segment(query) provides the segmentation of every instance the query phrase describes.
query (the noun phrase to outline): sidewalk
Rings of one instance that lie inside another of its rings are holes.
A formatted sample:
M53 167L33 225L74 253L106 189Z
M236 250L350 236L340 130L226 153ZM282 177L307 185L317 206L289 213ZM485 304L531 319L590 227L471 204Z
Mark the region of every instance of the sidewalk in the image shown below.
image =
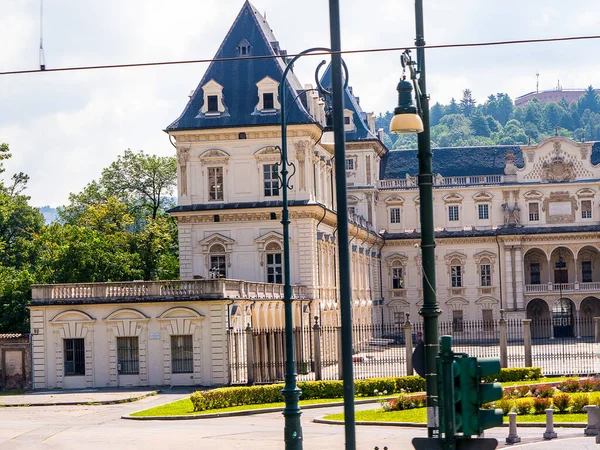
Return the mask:
M6 395L0 396L0 407L36 406L72 405L91 404L109 404L131 402L150 396L155 395L159 392L159 389L147 388L96 388L92 389L72 390L56 390L36 391L19 395Z

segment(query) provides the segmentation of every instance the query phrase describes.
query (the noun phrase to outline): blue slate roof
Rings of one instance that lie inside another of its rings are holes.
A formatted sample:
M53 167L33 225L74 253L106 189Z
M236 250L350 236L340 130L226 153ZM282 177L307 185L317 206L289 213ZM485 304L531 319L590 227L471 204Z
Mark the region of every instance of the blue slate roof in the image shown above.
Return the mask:
M514 154L517 167L524 167L522 149L518 146L498 145L500 146L478 147L432 148L432 165L434 174L440 174L445 177L450 176L489 175L504 174L505 162L505 153L511 150ZM418 172L417 150L392 150L383 156L380 167L380 179L394 179L405 178L407 173L414 177Z
M351 87L349 86L345 89L344 98L344 108L353 111L353 120L355 127L355 131L346 131L346 141L349 142L365 140L378 140L378 137L371 132L368 126L367 116L360 106L357 98L353 95ZM332 82L331 65L329 64L320 81L322 86L327 90L331 91ZM325 99L328 106L331 106L331 97L326 96Z
M590 160L592 164L596 165L600 163L600 141L598 141L593 144L592 149L592 153L590 156Z
M167 127L166 131L211 128L263 125L278 125L282 122L280 113L256 113L255 108L258 102L258 92L256 83L268 76L280 83L286 64L284 55L275 58L255 59L241 59L233 61L212 62L203 77L180 117ZM250 2L246 1L213 59L230 58L239 58L238 49L239 44L250 45L250 56L280 56L279 44L265 19ZM287 113L289 123L315 123L302 102L307 100L303 94L292 104L292 100L302 88L294 74L290 72L287 78ZM212 79L223 86L223 100L226 111L219 116L205 116L200 113L204 100L202 86Z

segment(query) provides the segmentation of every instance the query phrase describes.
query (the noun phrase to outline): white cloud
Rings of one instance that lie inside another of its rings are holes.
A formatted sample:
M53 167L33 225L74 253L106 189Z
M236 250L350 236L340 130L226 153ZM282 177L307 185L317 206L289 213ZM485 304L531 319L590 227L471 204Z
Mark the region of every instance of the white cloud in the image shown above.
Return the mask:
M35 205L65 203L69 192L79 191L126 148L168 155L174 152L163 129L179 116L187 101L187 93L196 87L208 65L206 64L99 71L66 72L0 77L0 141L9 142L14 157L7 163L7 172L24 171L31 176L29 193ZM85 1L56 0L45 3L44 38L47 67L208 58L213 56L242 5L244 0L126 0ZM535 89L535 73L540 72L540 89L555 87L559 78L564 88L600 85L594 58L597 41L577 42L427 51L428 89L433 102L447 103L452 97L460 98L462 89L469 87L479 102L492 93L507 92L514 97ZM501 2L474 0L429 0L425 2L425 28L427 44L520 39L589 34L596 34L600 5L596 0L580 0L566 7L562 0L508 0ZM410 46L414 43L414 2L349 0L342 2L342 42L345 49ZM312 46L329 46L327 1L315 0L292 2L277 0L252 0L259 11L264 12L283 48L293 53ZM5 0L0 3L0 71L38 67L39 2L32 0ZM345 56L350 72L350 83L365 110L379 112L392 109L397 101L395 89L401 70L398 51ZM313 83L313 71L321 57L299 61L296 72L303 83Z

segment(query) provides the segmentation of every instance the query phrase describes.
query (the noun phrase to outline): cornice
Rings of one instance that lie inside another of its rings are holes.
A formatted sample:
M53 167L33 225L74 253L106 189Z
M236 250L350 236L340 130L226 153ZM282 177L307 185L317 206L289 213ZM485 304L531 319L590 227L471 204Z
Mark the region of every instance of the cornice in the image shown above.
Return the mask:
M239 140L239 133L244 131L247 140L252 140L274 138L281 138L281 126L251 126L249 127L223 128L195 130L184 130L169 132L169 134L175 137L177 144L188 144L196 142ZM314 124L290 124L287 128L287 132L288 138L299 137L310 137L317 143L322 133L321 128Z

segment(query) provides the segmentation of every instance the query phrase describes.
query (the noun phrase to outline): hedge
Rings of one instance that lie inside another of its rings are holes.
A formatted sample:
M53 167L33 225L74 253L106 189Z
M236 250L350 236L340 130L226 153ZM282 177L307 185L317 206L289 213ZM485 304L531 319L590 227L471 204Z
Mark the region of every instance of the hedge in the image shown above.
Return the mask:
M194 406L194 411L200 411L252 404L262 404L284 402L281 392L284 386L283 384L231 387L220 388L208 391L199 391L192 394L190 398ZM375 378L361 380L355 380L355 396L362 397L419 392L425 390L425 380L418 376ZM343 382L338 380L332 381L314 381L298 382L298 387L302 391L301 400L343 398ZM500 374L489 378L500 382L509 381L518 381L526 379L537 379L541 377L541 368L516 368L514 369L502 369Z

